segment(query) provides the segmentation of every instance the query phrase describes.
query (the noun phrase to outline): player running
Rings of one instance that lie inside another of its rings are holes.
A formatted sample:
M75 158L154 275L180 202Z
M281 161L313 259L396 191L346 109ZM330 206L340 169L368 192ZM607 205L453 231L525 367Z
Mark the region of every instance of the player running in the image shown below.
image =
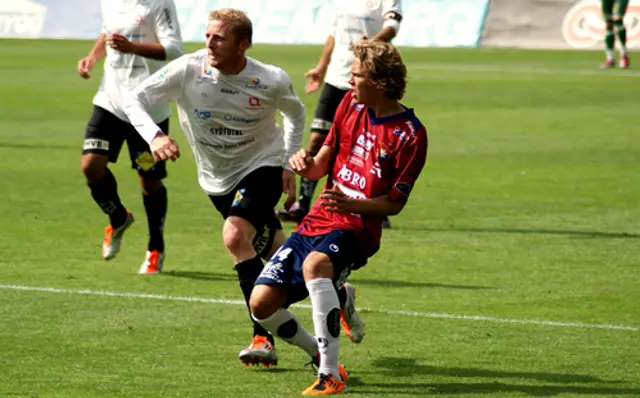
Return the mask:
M148 251L139 273L152 274L161 271L165 256L163 229L167 208L167 191L162 181L167 175L165 162L154 162L147 143L135 131L123 109L123 103L130 90L163 66L165 61L179 57L184 52L175 6L172 0L137 1L117 0L102 0L103 30L89 54L78 62L77 71L85 80L91 77L90 72L98 61L105 57L104 74L98 91L93 100L94 108L86 129L82 153L81 167L94 200L109 218L102 247L102 255L105 260L111 260L118 254L124 233L134 221L133 214L125 208L120 199L115 178L108 166L108 162L116 162L123 144L126 140L132 167L137 170L142 191L149 231ZM170 110L169 104L161 104L149 109L150 117L163 132L168 133Z
M630 67L628 52L626 45L627 37L627 32L623 20L627 10L629 0L601 0L602 11L606 29L605 34L605 47L606 59L601 68L615 68L615 41L617 36L620 54L619 67L625 69Z

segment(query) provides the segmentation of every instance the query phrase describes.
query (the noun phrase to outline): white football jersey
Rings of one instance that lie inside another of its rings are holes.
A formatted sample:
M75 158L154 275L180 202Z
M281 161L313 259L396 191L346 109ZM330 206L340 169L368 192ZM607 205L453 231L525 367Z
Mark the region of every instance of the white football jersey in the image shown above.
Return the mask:
M325 82L343 90L347 90L351 88L348 82L351 75L350 69L354 58L353 53L348 49L350 44L359 42L365 36L370 39L380 32L385 25L385 20L393 19L397 21L401 21L401 0L336 0L335 5L334 18L331 28L330 35L334 37L335 44L325 78Z
M159 43L163 45L168 60L175 59L183 54L183 47L176 9L173 0L101 0L101 8L103 23L102 33L107 35L114 33L123 35L130 41L134 43ZM120 52L107 46L107 52L104 64L104 74L98 91L93 100L94 104L107 110L122 120L129 122L123 110L123 103L131 90L166 64L166 61L155 60L132 54ZM171 111L168 104L160 104L149 111L156 122L161 122L170 116Z
M259 167L268 166L280 166L299 149L305 125L305 108L293 90L290 78L286 72L275 66L264 64L247 56L247 65L238 75L224 75L208 65L208 51L204 49L173 61L145 81L133 91L125 109L132 124L147 142L151 142L160 129L147 112L155 104L176 101L181 127L193 151L197 167L199 184L207 194L218 196L229 193L245 176ZM276 122L276 110L280 110L283 116L284 134Z

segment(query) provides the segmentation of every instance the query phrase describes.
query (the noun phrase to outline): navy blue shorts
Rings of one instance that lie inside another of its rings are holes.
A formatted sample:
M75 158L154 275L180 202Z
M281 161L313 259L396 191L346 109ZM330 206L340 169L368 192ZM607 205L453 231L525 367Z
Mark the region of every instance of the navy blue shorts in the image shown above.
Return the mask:
M341 288L355 264L361 266L364 260L358 248L356 237L353 231L343 230L337 230L325 235L315 236L305 236L293 233L284 244L270 259L254 284L277 286L283 287L289 295L289 303L294 303L305 299L308 295L303 275L303 264L307 256L313 251L324 253L330 258L334 267L334 284L337 289Z

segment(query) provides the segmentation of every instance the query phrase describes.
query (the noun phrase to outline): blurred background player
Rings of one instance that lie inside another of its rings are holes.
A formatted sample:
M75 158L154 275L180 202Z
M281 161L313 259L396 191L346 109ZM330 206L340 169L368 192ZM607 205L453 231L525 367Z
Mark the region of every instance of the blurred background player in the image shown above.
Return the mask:
M113 259L119 251L124 232L134 221L133 214L126 209L119 198L116 181L107 163L117 161L123 143L126 139L132 166L138 172L149 229L148 251L139 273L144 274L157 273L162 268L165 255L163 227L167 210L167 191L161 180L167 176L165 162L155 163L147 143L137 134L123 110L123 103L130 90L163 66L165 61L179 57L184 52L175 6L172 0L139 1L123 0L102 0L101 4L103 31L88 55L80 60L77 67L80 75L86 79L91 77L90 72L98 61L106 56L103 77L98 91L93 100L94 108L86 129L82 155L81 166L94 200L109 217L102 248L102 254L105 260ZM154 106L150 111L151 116L164 132L168 132L170 109L168 104Z
M601 68L615 68L615 41L617 36L620 54L619 64L620 68L629 68L629 58L626 45L627 35L625 26L623 20L627 10L629 0L601 0L603 17L605 21L606 30L605 35L606 59Z
M157 161L174 160L180 156L178 145L172 138L165 135L150 113L154 106L176 100L182 128L194 154L200 185L224 219L222 235L224 243L235 265L241 289L248 305L254 283L264 266L261 258L267 258L285 241L281 225L274 211L283 191L288 193L287 204L295 202L295 176L288 165L283 169L283 162L299 149L305 122L305 108L294 91L289 75L277 66L264 64L245 55L252 43L252 23L242 11L231 9L221 9L209 13L206 31L206 48L177 59L143 82L134 90L125 111L139 133L150 145L153 156ZM240 360L247 364L278 364L272 335L255 321L251 346L239 353ZM284 138L282 130L276 123L277 109L283 114Z
M336 1L333 21L330 32L324 45L320 58L316 67L307 71L305 75L309 80L305 88L306 93L314 92L323 86L311 126L311 132L308 151L313 156L318 153L331 127L336 110L344 95L349 90L350 70L353 60L353 54L349 49L349 44L359 42L362 37L389 42L397 35L402 18L401 11L401 0L383 0L375 2L368 0L351 0L347 1ZM293 221L299 223L309 211L317 182L301 176L299 200L291 207L278 211L279 218L284 221ZM383 227L391 227L388 218L383 217Z
M425 129L412 110L404 107L400 102L406 88L406 68L398 50L388 43L380 41L365 41L350 46L356 56L351 69L350 84L353 88L340 103L330 132L318 154L313 157L307 150L300 150L288 161L293 170L312 181L328 175L323 192L298 228L272 257L257 280L250 302L253 317L273 334L299 347L311 356L320 353L318 379L302 395L331 395L345 391L345 376L338 361L340 320L340 306L336 289L344 283L351 270L361 267L379 248L382 229L381 221L384 216L397 214L402 210L425 163L427 151L427 135ZM289 304L303 299L308 295L311 301L315 338L302 326L295 315L287 309Z

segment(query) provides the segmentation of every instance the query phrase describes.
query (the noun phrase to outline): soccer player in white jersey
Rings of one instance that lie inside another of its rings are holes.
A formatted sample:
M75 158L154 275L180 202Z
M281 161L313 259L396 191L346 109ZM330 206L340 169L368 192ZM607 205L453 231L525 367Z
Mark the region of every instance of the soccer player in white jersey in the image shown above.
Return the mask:
M223 227L223 241L234 262L240 285L247 304L256 279L264 267L262 258L266 258L285 241L282 226L273 211L283 192L287 192L289 206L295 199L295 176L288 166L283 168L284 162L299 149L305 121L305 109L294 91L288 74L278 67L262 63L245 55L252 42L252 23L242 11L231 9L221 9L210 12L206 32L206 48L177 59L143 82L132 92L125 110L132 123L140 134L150 145L152 154L157 161L174 160L180 155L177 143L164 133L151 114L152 107L176 100L181 126L195 156L199 183L225 221ZM240 359L246 364L276 365L277 358L272 335L254 321L253 341L248 348L240 352ZM284 137L281 128L276 123L277 109L283 114Z
M349 89L350 70L353 60L353 54L349 49L350 44L359 42L363 37L373 40L389 42L397 35L402 18L401 0L336 0L334 4L334 12L332 25L317 65L304 74L309 80L305 88L306 93L314 92L323 87L320 96L311 125L311 133L308 151L314 156L319 151L331 127L339 103ZM291 208L281 210L277 213L282 221L293 221L299 223L309 211L317 182L301 176L299 199ZM390 227L389 219L385 217L383 221L383 227Z
M127 141L132 167L137 170L142 191L149 231L148 251L139 273L152 274L161 271L165 255L163 228L167 207L167 191L162 182L166 175L165 162L155 163L147 144L137 133L123 110L123 103L129 91L164 65L166 61L182 56L183 48L174 0L102 0L101 4L103 27L101 34L88 55L79 61L77 67L79 74L86 79L91 77L90 72L99 60L105 57L104 74L98 91L93 100L94 108L86 129L82 155L81 166L94 200L109 218L109 224L106 228L102 249L103 258L108 261L117 255L124 232L134 222L134 217L124 206L119 198L116 181L107 164L117 160L124 141ZM167 103L153 107L150 115L163 131L168 132L170 109Z

